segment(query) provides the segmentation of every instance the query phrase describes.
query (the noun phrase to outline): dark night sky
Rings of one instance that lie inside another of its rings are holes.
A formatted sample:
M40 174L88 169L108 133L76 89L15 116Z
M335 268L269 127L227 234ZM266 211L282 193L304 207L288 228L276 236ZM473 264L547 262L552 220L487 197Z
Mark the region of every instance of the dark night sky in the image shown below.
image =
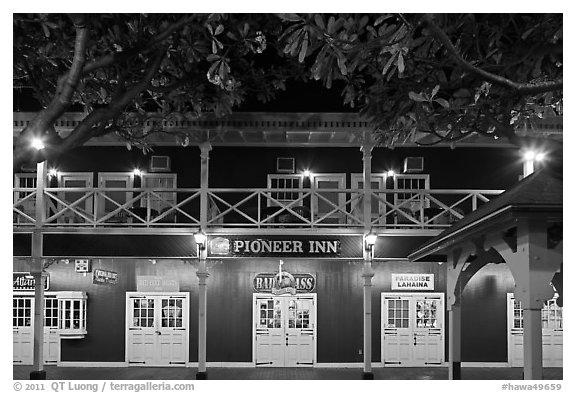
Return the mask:
M304 82L296 81L292 81L287 84L287 90L276 92L276 99L270 102L264 104L255 99L248 99L244 102L234 111L243 112L357 112L348 106L344 106L343 99L340 95L340 90L336 84L331 89L327 89L322 86L320 82L314 81ZM30 89L14 89L13 94L13 111L36 111L42 108L33 97ZM71 108L70 111L81 111L81 108Z

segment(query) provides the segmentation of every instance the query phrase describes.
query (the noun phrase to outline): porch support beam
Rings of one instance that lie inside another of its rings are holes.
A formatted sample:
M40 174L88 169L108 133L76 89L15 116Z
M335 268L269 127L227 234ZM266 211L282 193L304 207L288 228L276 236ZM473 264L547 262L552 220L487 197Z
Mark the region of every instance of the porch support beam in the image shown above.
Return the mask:
M542 380L542 337L541 310L545 302L553 297L554 291L550 284L561 263L561 258L557 257L555 252L548 249L547 225L546 217L534 214L529 216L517 218L516 241L504 240L500 234L492 234L487 241L487 245L491 246L501 254L511 271L515 281L515 287L514 294L516 299L521 301L523 312L524 336L524 380Z
M30 374L30 380L42 380L46 379L46 372L43 367L44 359L44 279L42 253L42 228L45 220L44 197L44 190L46 186L46 161L37 163L36 193L35 208L35 225L32 235L32 269L31 273L35 280L34 305L33 355L33 368Z
M198 367L196 379L207 379L206 362L206 339L207 327L206 323L207 305L207 280L209 276L207 269L206 262L207 252L206 247L201 247L197 246L198 265L198 269L196 273L199 281L199 291L198 300L199 304L198 311ZM207 141L200 145L201 168L200 169L200 229L206 234L207 223L208 219L208 197L209 175L208 163L211 146Z
M371 362L372 362L372 279L375 274L372 268L372 263L374 252L374 246L367 247L365 240L363 238L362 243L364 258L364 264L362 272L362 277L364 281L363 292L364 330L363 345L364 360L363 373L363 379L374 379ZM364 237L371 231L371 178L372 174L371 167L371 153L373 145L366 143L369 137L368 133L365 133L364 138L365 142L361 149L363 156L363 196L362 201L363 205Z
M447 303L449 330L449 354L448 358L449 362L449 380L461 380L461 298L462 290L461 283L462 275L466 261L474 250L469 246L464 246L448 251L447 272Z

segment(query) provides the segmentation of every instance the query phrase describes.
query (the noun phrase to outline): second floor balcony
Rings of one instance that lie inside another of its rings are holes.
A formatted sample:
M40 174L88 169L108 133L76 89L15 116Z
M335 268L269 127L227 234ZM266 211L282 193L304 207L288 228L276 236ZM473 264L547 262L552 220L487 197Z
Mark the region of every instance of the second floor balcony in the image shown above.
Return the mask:
M380 189L367 192L363 189L293 188L163 188L61 187L38 189L34 187L15 187L13 191L13 227L24 230L37 226L45 228L76 228L80 229L97 228L196 228L203 224L207 230L214 232L238 229L261 229L275 231L297 228L303 231L316 231L361 232L367 226L381 230L402 231L443 230L503 191L501 190L432 189ZM364 207L369 207L369 214L364 214ZM37 210L38 200L41 205Z

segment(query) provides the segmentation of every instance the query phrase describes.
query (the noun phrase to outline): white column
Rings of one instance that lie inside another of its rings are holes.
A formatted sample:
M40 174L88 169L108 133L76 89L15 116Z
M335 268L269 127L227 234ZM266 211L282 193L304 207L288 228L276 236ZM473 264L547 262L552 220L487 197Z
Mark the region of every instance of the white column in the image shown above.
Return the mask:
M461 380L461 310L462 280L462 275L465 263L469 256L473 251L473 245L466 243L449 250L447 254L446 272L447 280L447 299L448 321L448 344L449 380Z
M487 239L487 243L499 252L506 262L514 278L515 283L514 298L520 300L524 313L524 379L528 380L537 379L542 379L542 340L541 309L545 301L553 297L554 292L550 284L561 263L561 258L555 257L555 251L548 249L547 226L547 215L532 214L532 216L517 218L517 243L515 249L506 242L499 238L499 234L493 234Z
M449 316L449 380L461 380L461 306L455 304L450 306L448 310Z
M212 148L209 142L203 142L199 147L201 152L200 155L201 159L200 176L200 224L202 231L206 232L206 228L208 219L208 198L209 176L209 153Z
M198 311L198 371L195 379L207 379L206 368L206 336L207 290L207 280L209 276L206 265L207 250L205 248L197 247L198 260L199 266L196 274L199 280ZM201 151L200 186L200 226L202 231L206 233L208 217L208 198L209 176L209 153L211 150L211 146L208 142L204 142L199 146Z
M198 366L197 379L206 379L206 326L207 296L207 279L209 276L206 266L206 259L201 255L200 258L198 270L196 274L199 281L199 306L198 329ZM202 254L205 251L198 251Z
M30 379L46 379L46 374L43 367L44 331L44 290L43 271L42 248L42 227L45 219L44 200L44 191L46 179L46 163L44 161L37 164L37 175L35 215L35 225L32 236L32 274L35 280L35 291L34 298L35 302L34 313L34 324L33 369L30 374Z
M524 350L524 380L542 380L542 365L543 361L542 354L542 334L541 313L541 309L528 309L523 307L523 316L524 334L523 338Z
M363 379L374 379L371 366L372 356L372 279L375 273L372 268L373 249L367 250L363 237L362 242L364 253L364 266L362 272L362 276L364 280L363 291L364 329L363 345L364 357ZM367 139L371 135L368 133L364 133L365 142L361 149L363 154L363 207L364 237L371 231L371 221L372 217L371 210L371 152L373 146L367 143Z
M362 274L364 280L363 295L364 302L363 306L364 316L364 362L363 379L373 379L371 362L372 356L372 304L371 300L372 292L372 284L371 280L374 275L370 262L365 262Z

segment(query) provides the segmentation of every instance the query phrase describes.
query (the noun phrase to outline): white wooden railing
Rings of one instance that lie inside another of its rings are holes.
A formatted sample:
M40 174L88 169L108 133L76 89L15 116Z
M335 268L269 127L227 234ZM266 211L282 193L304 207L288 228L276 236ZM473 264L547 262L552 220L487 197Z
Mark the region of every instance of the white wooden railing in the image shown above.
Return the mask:
M196 227L200 225L200 188L160 188L154 189L132 188L45 188L43 198L45 207L41 225L48 227ZM281 228L292 227L319 228L364 227L363 203L364 195L363 189L320 189L224 188L210 188L208 192L208 209L207 227L240 228ZM403 190L373 190L370 194L372 210L370 226L391 229L440 229L445 228L488 201L503 190ZM14 188L13 223L16 227L34 226L36 222L35 212L36 188ZM274 196L288 192L294 197L288 201L279 199Z

